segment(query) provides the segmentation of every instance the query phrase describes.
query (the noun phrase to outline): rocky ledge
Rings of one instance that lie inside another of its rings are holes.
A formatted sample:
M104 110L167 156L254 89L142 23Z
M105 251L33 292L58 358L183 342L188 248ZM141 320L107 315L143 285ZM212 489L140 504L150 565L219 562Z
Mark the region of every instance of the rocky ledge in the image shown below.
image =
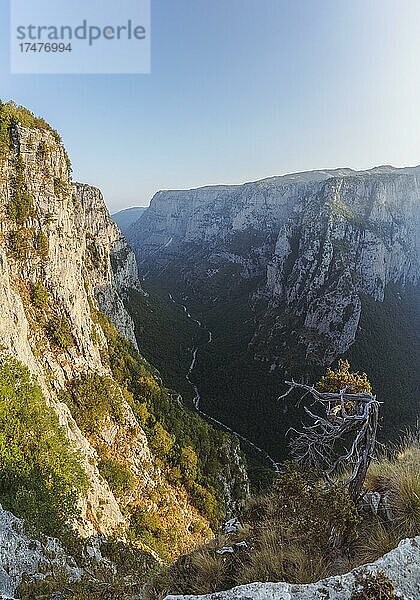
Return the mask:
M332 577L313 584L302 585L283 583L254 583L241 586L229 590L201 596L186 595L182 596L167 596L165 600L291 600L348 600L355 598L374 597L362 595L365 587L371 582L375 581L379 587L381 581L387 583L391 580L395 587L395 597L404 600L415 600L420 598L420 536L412 539L405 539L393 550L379 559L374 563L361 566L346 574ZM378 586L377 598L390 596L380 595L380 589Z
M45 537L42 543L30 537L26 531L23 521L1 507L0 504L0 599L12 599L23 577L42 579L50 575L55 571L64 571L71 580L80 579L82 572L76 564L73 558L67 555L61 544L57 539Z

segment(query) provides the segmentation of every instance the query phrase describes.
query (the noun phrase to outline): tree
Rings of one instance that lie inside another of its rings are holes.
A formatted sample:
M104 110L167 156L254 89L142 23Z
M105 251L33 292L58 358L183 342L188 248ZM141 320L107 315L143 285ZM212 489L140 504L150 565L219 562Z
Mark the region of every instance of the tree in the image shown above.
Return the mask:
M305 467L316 467L323 471L328 482L333 483L334 479L341 478L342 482L349 486L349 494L356 501L360 496L367 471L373 455L376 439L378 421L379 403L371 392L371 386L366 374L352 373L348 361L339 361L338 369L334 371L329 368L325 376L314 386L286 381L290 388L281 398L285 397L294 389L303 389L306 393L302 398L311 397L311 408L304 406L305 412L313 423L303 426L301 433L294 430L296 435L290 444L293 454L300 464ZM312 407L317 405L317 413Z
M191 446L183 447L180 454L180 467L183 474L187 480L193 481L197 478L198 460L197 454Z
M153 428L153 433L152 437L150 441L150 446L152 450L156 455L162 459L166 458L170 452L175 442L175 439L158 421Z

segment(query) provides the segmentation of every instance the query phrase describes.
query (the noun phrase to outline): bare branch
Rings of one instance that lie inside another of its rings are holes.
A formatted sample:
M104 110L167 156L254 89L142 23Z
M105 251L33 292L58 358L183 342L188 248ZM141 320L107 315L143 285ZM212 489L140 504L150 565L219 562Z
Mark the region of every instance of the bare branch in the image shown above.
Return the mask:
M288 391L279 398L284 398L294 389L305 390L305 395L309 393L313 399L312 406L318 405L321 415L305 406L305 412L312 419L313 424L303 426L302 431L297 433L291 444L292 451L297 460L305 467L314 467L321 468L329 482L337 481L344 470L350 470L350 474L341 479L342 483L348 485L352 497L357 499L361 492L367 469L372 458L376 439L380 403L376 400L376 396L367 392L349 393L346 387L337 393L321 392L311 386L293 381L285 381L289 386ZM346 451L345 442L350 441L350 447Z

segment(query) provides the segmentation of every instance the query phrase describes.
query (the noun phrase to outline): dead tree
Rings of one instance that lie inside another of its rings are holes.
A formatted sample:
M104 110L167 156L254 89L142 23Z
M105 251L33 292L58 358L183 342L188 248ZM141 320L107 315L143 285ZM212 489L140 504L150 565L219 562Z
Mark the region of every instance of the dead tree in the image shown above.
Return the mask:
M304 398L309 394L312 400L311 408L303 407L313 424L304 426L301 432L291 429L297 434L291 443L292 453L302 466L319 468L324 472L328 483L334 483L338 479L349 487L349 493L354 500L358 500L361 494L363 485L374 450L378 425L379 403L374 395L362 392L356 393L348 393L346 388L337 393L320 392L313 387L291 381L286 381L290 388L281 398L285 398L294 388L305 390Z

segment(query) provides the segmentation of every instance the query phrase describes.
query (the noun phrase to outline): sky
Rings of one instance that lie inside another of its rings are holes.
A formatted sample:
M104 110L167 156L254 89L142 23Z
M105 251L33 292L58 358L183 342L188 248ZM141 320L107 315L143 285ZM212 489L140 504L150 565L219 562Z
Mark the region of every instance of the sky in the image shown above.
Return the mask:
M238 183L296 171L336 167L369 168L379 164L410 165L420 164L420 0L152 0L152 72L145 75L11 75L9 63L9 0L0 0L0 97L26 106L49 121L61 134L72 161L75 180L99 186L111 211L135 205L147 205L155 192L161 189L185 189L209 184Z

